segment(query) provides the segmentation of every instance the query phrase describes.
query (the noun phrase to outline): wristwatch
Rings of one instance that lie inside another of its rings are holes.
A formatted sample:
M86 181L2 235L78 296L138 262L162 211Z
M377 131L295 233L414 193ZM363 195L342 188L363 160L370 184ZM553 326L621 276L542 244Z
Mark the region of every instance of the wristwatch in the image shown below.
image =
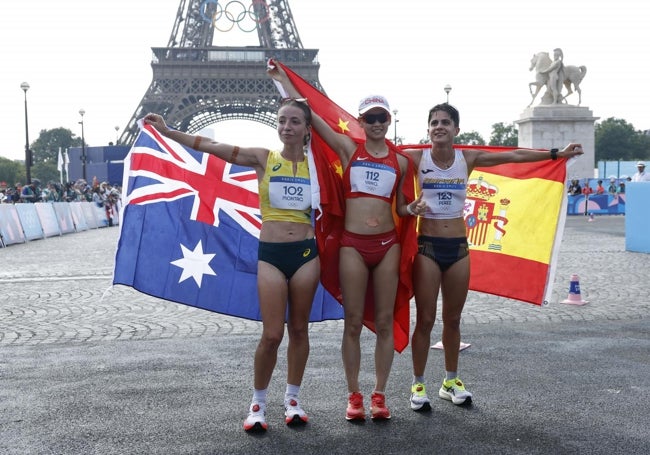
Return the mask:
M557 160L558 156L558 151L560 150L556 148L552 148L551 150L550 148L551 159L553 160Z

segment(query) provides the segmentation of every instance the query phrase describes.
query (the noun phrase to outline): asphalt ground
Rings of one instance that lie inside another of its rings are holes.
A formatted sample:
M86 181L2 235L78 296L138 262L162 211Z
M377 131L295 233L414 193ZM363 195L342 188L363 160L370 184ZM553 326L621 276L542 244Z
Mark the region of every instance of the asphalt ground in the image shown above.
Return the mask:
M432 349L427 370L428 391L433 403L431 413L415 413L408 407L411 380L410 347L395 357L386 397L393 416L389 422L354 424L345 421L346 389L340 354L341 320L311 325L311 353L301 391L301 402L311 419L305 427L291 428L284 424L282 402L286 379L285 339L269 392L267 413L268 433L250 435L241 430L252 393L252 361L261 326L256 322L228 317L146 296L128 287L110 285L119 228L105 228L13 245L0 252L0 454L345 454L362 453L393 454L447 453L496 454L645 454L650 452L650 293L650 255L625 251L625 217L607 216L590 221L585 217L568 218L563 236L552 301L544 307L471 292L463 316L463 341L472 345L461 353L459 373L474 396L473 405L461 408L436 397L443 373L442 351ZM361 384L368 399L374 382L373 333L363 331ZM568 295L570 275L580 276L581 297L590 302L582 306L561 304ZM433 342L440 338L440 324L435 325Z

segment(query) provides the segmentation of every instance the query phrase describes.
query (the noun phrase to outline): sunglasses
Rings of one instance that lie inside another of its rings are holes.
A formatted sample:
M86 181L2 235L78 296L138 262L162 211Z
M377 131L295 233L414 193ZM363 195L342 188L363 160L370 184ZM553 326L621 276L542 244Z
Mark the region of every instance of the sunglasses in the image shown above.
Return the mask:
M381 123L386 123L389 117L387 113L385 112L381 112L383 113L373 114L366 114L362 117L365 122L370 125L371 125L377 122Z

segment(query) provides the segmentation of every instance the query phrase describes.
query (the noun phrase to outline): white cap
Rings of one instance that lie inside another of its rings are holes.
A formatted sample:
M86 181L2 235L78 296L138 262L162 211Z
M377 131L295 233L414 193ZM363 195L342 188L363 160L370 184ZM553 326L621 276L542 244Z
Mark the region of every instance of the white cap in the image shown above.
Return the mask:
M642 161L638 161L636 165L637 166L641 166L645 167L645 163Z
M378 95L372 95L364 98L360 101L359 108L359 114L361 115L373 108L378 107L383 109L390 114L390 108L388 102L384 96Z

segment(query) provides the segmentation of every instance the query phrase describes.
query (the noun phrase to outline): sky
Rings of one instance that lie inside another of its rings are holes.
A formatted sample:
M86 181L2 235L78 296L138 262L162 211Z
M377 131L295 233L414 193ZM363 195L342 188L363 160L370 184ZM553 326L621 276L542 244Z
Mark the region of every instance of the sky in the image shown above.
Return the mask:
M601 121L611 117L623 119L639 130L650 130L649 100L650 33L644 1L558 0L535 1L509 0L407 0L393 1L375 0L288 0L303 47L319 49L319 79L331 99L355 115L359 99L371 93L383 94L397 113L397 134L407 143L416 143L426 136L427 111L435 104L446 101L445 85L450 85L449 102L459 108L461 132L477 131L488 141L493 124L515 122L532 100L528 85L535 80L535 73L528 70L534 53L562 48L566 65L587 66L587 73L581 85L582 103ZM1 156L11 159L23 159L25 146L25 94L20 87L22 82L30 83L27 98L30 143L37 139L40 130L64 127L81 137L79 109L84 109L84 137L89 146L107 145L123 131L152 81L151 48L167 46L181 0L32 0L4 2L0 32L3 61L0 76ZM212 128L217 140L243 145L272 146L279 144L275 129L254 122L232 121L216 123ZM243 33L235 28L230 32L215 32L214 45L260 45L256 33ZM577 95L570 96L569 104L577 104ZM396 133L392 124L388 137Z

